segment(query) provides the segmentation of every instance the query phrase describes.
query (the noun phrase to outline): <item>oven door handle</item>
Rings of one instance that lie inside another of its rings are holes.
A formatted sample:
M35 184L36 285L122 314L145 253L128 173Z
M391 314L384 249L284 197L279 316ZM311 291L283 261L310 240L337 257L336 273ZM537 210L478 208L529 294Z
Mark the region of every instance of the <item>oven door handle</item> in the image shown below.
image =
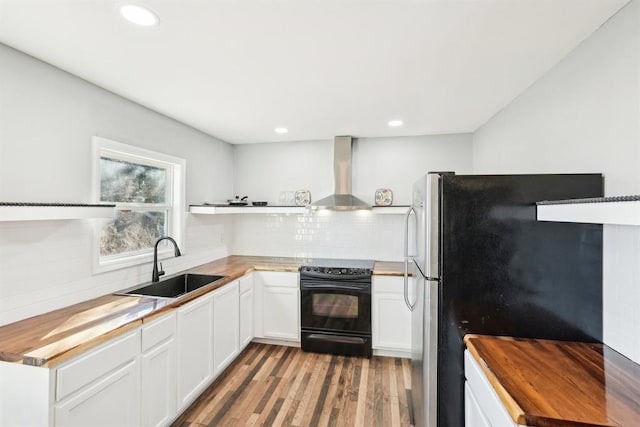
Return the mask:
M368 289L370 286L358 286L343 284L338 285L336 284L301 284L301 290L321 290L344 291L356 291L362 293L370 293Z

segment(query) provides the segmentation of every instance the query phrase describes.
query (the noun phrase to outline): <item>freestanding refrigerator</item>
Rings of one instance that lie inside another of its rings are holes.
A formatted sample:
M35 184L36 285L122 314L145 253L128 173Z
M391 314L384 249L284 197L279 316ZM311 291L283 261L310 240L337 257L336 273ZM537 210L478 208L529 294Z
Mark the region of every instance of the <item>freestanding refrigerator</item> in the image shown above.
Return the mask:
M420 427L462 427L464 423L464 399L463 336L468 333L577 341L600 342L602 338L602 225L536 222L536 201L599 197L603 196L603 178L601 174L516 175L457 175L450 173L429 173L414 185L412 205L405 218L405 301L412 310L412 402L415 426Z

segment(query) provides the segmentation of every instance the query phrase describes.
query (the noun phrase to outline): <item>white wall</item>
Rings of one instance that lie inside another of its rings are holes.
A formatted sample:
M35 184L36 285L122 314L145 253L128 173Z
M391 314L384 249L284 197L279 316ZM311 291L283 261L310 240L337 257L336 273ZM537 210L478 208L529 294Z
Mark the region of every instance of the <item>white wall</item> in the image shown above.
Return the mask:
M474 168L477 173L521 173L602 172L605 176L605 191L607 195L640 194L640 2L633 0L553 69L474 134ZM604 226L604 342L636 361L640 363L640 308L640 227Z
M365 212L325 212L321 214L288 216L282 215L241 215L234 218L234 254L342 258L343 257L401 261L404 223L402 215L378 215ZM444 169L468 174L472 169L471 134L386 138L361 138L354 141L352 159L353 194L373 205L375 189L390 188L394 191L394 205L410 204L412 183L429 171ZM281 191L293 191L299 189L310 189L313 201L333 193L333 141L316 141L269 144L234 145L236 193L241 196L248 195L250 199L278 202Z
M0 43L0 201L51 202L91 202L91 136L96 135L186 159L186 199L188 204L229 197L232 190L232 149L230 145L125 99L8 47ZM151 264L102 274L92 275L92 220L67 221L0 222L0 325L137 284L150 278ZM232 225L229 218L187 215L184 257L164 262L167 273L178 271L227 254Z

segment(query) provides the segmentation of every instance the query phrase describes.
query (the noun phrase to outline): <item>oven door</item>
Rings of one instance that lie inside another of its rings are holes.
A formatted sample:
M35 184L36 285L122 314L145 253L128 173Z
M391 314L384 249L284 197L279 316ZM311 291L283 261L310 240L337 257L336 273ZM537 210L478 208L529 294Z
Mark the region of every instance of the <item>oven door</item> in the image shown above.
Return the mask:
M333 281L312 281L306 280L301 282L301 326L303 330L312 331L343 332L354 334L371 334L371 285L364 283L345 283Z

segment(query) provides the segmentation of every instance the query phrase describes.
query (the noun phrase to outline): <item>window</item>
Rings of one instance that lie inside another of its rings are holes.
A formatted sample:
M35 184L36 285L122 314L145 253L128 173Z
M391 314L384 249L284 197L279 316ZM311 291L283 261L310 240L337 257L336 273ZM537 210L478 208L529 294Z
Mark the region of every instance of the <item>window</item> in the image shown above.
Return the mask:
M96 200L103 203L113 203L117 205L114 219L105 221L96 228L95 239L96 261L93 270L104 271L145 263L152 260L154 242L157 238L168 235L174 238L182 249L184 194L184 178L185 160L94 136L94 169ZM159 247L159 255L173 254L164 241L164 246Z

